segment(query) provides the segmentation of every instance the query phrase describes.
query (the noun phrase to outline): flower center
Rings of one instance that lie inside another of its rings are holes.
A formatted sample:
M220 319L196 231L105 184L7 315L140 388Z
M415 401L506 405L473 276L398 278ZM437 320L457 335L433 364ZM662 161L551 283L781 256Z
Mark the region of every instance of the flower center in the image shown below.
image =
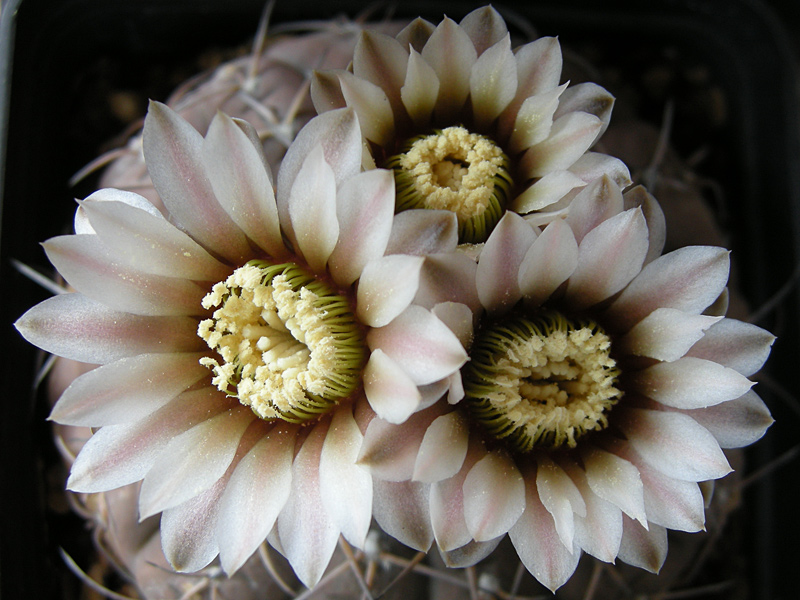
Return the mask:
M572 323L558 312L548 311L533 318L512 317L486 328L476 336L464 374L464 385L470 414L496 438L509 442L514 450L525 453L536 447L557 448L567 446L574 449L579 438L589 431L602 430L608 426L607 413L623 394L615 385L620 372L610 354L611 340L594 322Z
M366 358L366 342L346 298L338 294L329 286L293 263L272 265L263 261L252 261L232 273L225 281L216 284L201 303L206 310L217 307L212 317L199 323L198 334L221 357L222 363L211 357L202 358L200 362L214 371L213 384L229 396L238 398L242 404L250 407L256 415L265 420L280 419L295 423L310 420L328 411L356 390Z
M484 241L502 215L512 185L508 159L499 146L486 137L468 131L463 127L455 126L409 140L401 153L390 158L386 165L395 172L397 197L396 206L398 211L416 208L447 210L454 212L458 218L460 243L479 243Z

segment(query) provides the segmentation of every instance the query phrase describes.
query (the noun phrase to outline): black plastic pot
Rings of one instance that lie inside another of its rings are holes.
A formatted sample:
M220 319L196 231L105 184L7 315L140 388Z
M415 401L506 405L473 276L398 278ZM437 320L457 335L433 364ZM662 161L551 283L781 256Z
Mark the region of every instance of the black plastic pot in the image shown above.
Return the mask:
M196 56L209 47L228 47L252 38L263 0L130 0L122 4L100 0L6 0L0 15L0 187L2 202L0 265L2 280L3 397L2 404L2 520L0 566L3 598L75 597L75 583L56 552L61 545L75 555L86 551L81 520L54 512L47 504L47 492L46 465L57 461L43 407L32 388L38 353L20 338L10 323L47 294L13 268L12 259L46 271L48 262L37 243L68 228L75 206L71 199L93 192L90 181L70 190L67 180L103 149L103 144L123 128L103 101L110 89L136 89L138 97L163 99L174 85L167 73L193 74ZM710 155L697 169L723 187L727 228L741 273L741 286L752 306L760 306L792 278L800 253L800 136L796 87L796 57L773 13L755 0L665 0L649 3L635 1L539 0L503 3L534 24L540 34L559 35L563 46L596 53L605 65L617 64L623 82L639 84L647 61L660 61L679 69L702 65L725 101L723 121L686 127L692 105L677 103L673 143L685 156L709 141ZM794 458L752 484L744 493L748 579L752 598L794 598L795 542L800 536L793 485L800 463ZM786 392L771 393L767 382L759 387L778 422L763 440L748 451L748 472L769 465L796 443L800 429L796 399L800 389L794 378L798 348L798 294L791 290L759 324L779 333L766 376ZM358 14L365 6L360 2L317 3L280 1L275 8L274 21ZM407 1L393 7L395 17L428 16L436 22L444 12L456 19L475 6L468 2ZM671 80L660 97L626 108L658 126L667 97L686 98L690 80ZM778 8L792 9L790 0Z

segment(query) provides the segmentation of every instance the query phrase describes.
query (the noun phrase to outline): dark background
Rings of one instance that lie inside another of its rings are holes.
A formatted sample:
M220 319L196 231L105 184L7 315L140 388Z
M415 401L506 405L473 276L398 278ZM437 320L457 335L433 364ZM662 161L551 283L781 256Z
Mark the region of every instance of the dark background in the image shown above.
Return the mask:
M48 294L13 269L11 258L47 272L48 265L38 242L68 228L75 206L71 199L93 192L91 179L71 190L66 181L124 129L126 117L107 100L119 93L133 102L132 112L144 111L147 97L164 99L179 82L200 70L211 49L237 45L253 37L263 0L128 0L125 4L98 0L6 0L0 15L0 145L0 192L2 199L0 254L2 363L1 446L0 596L6 598L75 598L77 585L57 554L61 546L79 559L90 551L82 520L54 510L47 493L61 482L48 482L52 464L58 463L43 404L31 387L41 356L18 336L10 323ZM800 253L800 160L796 72L800 13L794 0L769 2L773 11L754 0L663 0L646 4L638 1L540 0L535 2L503 2L532 21L541 35L559 35L563 46L598 51L602 61L619 61L622 84L637 87L646 61L661 61L672 66L695 62L708 66L727 103L722 123L701 122L688 104L677 104L674 143L678 152L687 155L705 143L711 146L710 158L698 168L725 188L725 222L742 275L742 288L751 306L760 306L793 277ZM745 490L743 504L750 597L772 600L796 598L796 540L800 539L800 518L796 515L798 460L790 457ZM797 446L800 421L798 410L798 295L794 287L759 324L779 334L764 381L758 388L778 421L764 439L748 450L748 473L758 472ZM360 13L363 2L314 3L278 1L275 21ZM443 12L457 19L478 4L404 1L394 10L398 17L425 15L437 23ZM687 82L677 78L659 96L627 109L659 125L666 97L688 98Z

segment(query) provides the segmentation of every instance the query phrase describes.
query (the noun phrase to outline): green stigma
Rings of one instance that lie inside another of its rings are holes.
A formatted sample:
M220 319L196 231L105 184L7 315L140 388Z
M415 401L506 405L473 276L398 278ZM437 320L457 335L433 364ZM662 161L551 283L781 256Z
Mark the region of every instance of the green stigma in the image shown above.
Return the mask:
M509 160L500 147L485 136L471 133L460 125L437 131L433 134L411 138L401 153L388 159L387 167L394 170L396 185L396 212L418 208L446 210L454 212L458 218L460 243L480 243L485 241L503 214L513 184L509 170Z
M329 411L358 388L367 356L364 335L345 297L338 294L327 284L293 263L271 264L264 261L251 261L233 272L225 281L216 284L201 303L206 310L216 309L212 317L199 323L198 334L221 357L221 361L206 356L200 362L213 370L213 385L230 396L237 398L262 419L299 423L313 419Z
M607 414L623 394L616 386L619 371L610 355L611 340L598 325L590 321L573 323L558 312L548 311L535 316L514 316L488 326L477 334L470 353L470 360L464 368L464 385L469 413L495 438L507 442L514 451L525 453L538 447L549 448L575 447L579 439L588 432L605 429L608 425Z

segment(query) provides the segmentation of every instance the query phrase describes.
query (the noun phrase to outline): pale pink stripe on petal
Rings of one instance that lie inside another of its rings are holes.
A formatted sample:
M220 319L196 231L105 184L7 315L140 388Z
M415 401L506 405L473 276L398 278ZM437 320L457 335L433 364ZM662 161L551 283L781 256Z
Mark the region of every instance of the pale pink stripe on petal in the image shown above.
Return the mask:
M776 336L757 326L733 319L726 318L712 326L700 340L687 352L687 356L712 360L725 366L734 369L745 376L753 375L761 368L769 355Z
M614 343L621 352L658 359L664 361L674 361L684 356L692 345L703 337L705 331L722 318L687 313L671 308L658 308L636 324L628 333Z
M420 272L425 260L422 256L395 254L373 259L364 266L357 291L356 315L363 323L371 327L382 327L388 325L409 306L418 291Z
M428 40L421 52L422 57L435 71L440 83L439 94L435 110L437 116L447 117L461 110L469 93L469 83L472 67L477 59L477 54L473 42L465 31L449 18L445 17Z
M519 270L518 282L519 287L529 306L536 307L544 303L557 288L570 277L576 267L578 258L578 246L569 226L559 219L549 224L531 246L525 256Z
M533 228L520 216L512 212L506 212L488 238L481 252L476 273L477 294L483 307L491 314L501 312L512 307L522 296L518 282L518 271L526 253L536 239L537 235Z
M429 309L443 302L453 302L465 304L476 313L481 311L481 306L477 291L476 282L477 264L473 258L459 252L453 252L428 255L421 270L419 287L414 303Z
M205 343L196 335L197 321L188 317L176 316L150 317L115 311L78 293L64 293L48 299L30 309L16 322L15 326L25 339L47 352L85 363L102 364L145 353L190 352L202 350Z
M201 353L170 353L166 354L144 354L118 360L88 372L74 380L61 396L49 418L62 424L73 425L99 426L124 423L144 418L208 374L208 369L199 363Z
M408 52L396 39L384 34L367 30L361 32L354 51L353 60L353 72L355 76L364 79L381 88L386 94L395 114L402 114L403 105L399 94L405 80L409 56Z
M458 228L456 215L451 211L441 210L415 209L401 212L394 217L389 241L386 250L386 254L406 254L418 256L424 256L437 253L452 252L458 246Z
M603 222L623 211L624 199L619 187L604 173L600 178L589 183L571 201L566 221L570 226L579 244L587 234Z
M467 475L463 485L464 501L464 514L468 529L476 541L488 541L507 532L519 518L525 508L525 481L511 458L505 453L493 452L488 454L474 465Z
M694 410L687 413L701 425L708 429L717 440L722 448L738 448L750 445L761 438L769 427L774 421L767 407L761 399L754 391L750 390L739 398L710 407Z
M728 462L711 433L685 414L679 413L637 409L627 409L617 422L633 447L647 463L668 476L685 481L700 481L720 478L732 471Z
M471 38L479 56L487 49L501 40L507 33L507 28L504 20L497 10L490 6L485 6L474 10L468 14L460 21L459 25Z
M430 484L409 481L393 482L376 479L374 485L373 514L379 526L389 535L405 545L419 551L427 552L430 548L434 538L430 522Z
M660 256L663 250L666 239L666 220L662 209L658 201L639 184L623 194L624 205L625 209L640 207L646 219L649 233L649 248L644 264L648 264ZM628 176L628 182L617 181L618 185L623 188L630 184L630 180Z

